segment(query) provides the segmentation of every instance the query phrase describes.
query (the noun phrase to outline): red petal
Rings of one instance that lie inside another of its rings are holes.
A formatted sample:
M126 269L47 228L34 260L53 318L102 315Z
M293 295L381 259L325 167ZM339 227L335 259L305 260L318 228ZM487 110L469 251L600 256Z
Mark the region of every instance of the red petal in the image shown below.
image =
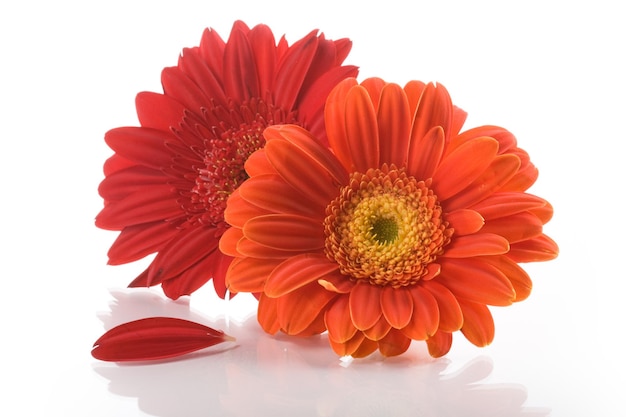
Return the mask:
M193 322L181 319L164 317L152 317L129 322L116 327L108 331L95 342L91 353L94 358L105 361L138 361L164 359L182 355L227 341L234 341L234 338L225 334L221 331Z

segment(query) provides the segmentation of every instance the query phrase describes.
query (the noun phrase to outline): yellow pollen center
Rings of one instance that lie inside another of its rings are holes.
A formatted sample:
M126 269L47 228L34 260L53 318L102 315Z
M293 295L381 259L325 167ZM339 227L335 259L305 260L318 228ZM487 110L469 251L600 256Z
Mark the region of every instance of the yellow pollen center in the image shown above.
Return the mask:
M442 211L436 197L428 187L430 182L419 181L393 166L385 166L380 169L371 169L364 173L353 173L348 184L342 188L338 197L330 203L326 210L325 227L325 251L328 258L338 263L342 273L354 280L365 280L375 285L399 287L414 284L429 273L428 265L434 262L449 242L453 231L442 218Z

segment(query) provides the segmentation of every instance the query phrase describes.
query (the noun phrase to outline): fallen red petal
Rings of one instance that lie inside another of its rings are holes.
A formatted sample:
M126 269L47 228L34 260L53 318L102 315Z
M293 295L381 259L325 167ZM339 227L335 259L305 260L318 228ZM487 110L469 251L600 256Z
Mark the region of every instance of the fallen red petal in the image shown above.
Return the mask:
M91 353L94 358L105 361L140 361L164 359L179 356L212 346L227 341L234 341L235 339L219 330L216 330L201 324L182 319L165 317L151 317L125 323L109 330L95 342Z

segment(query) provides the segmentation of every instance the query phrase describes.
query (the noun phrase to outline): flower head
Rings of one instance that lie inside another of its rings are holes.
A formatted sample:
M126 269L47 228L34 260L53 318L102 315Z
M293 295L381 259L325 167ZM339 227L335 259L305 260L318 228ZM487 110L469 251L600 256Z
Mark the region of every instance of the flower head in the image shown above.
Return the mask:
M273 126L265 129L266 146L245 163L250 179L230 196L224 218L233 226L220 239L221 250L235 258L227 273L227 285L233 290L259 293L258 319L264 330L304 336L328 331L330 343L337 354L361 357L378 350L387 357L403 353L413 340L425 340L432 356L442 356L450 349L453 332L460 330L470 342L482 347L492 341L495 329L488 305L505 306L528 297L532 281L517 262L545 261L557 257L558 246L543 233L543 225L552 217L552 207L546 200L525 192L537 180L537 170L511 133L500 127L484 126L460 132L467 114L453 105L444 86L411 81L404 88L372 77L359 85L355 79L344 80L331 92L324 111L330 149L323 146L311 132L295 125Z
M227 199L247 178L243 165L251 154L264 145L263 130L269 125L288 123L299 125L313 132L323 143L327 143L323 118L324 102L330 90L341 80L357 73L355 66L341 66L351 47L350 40L329 41L315 30L290 46L283 36L277 44L269 27L260 24L251 29L239 21L234 24L228 40L224 42L214 30L205 30L199 47L185 48L176 66L162 70L163 93L143 92L137 95L136 106L140 127L119 127L106 132L105 141L116 152L104 165L105 178L98 189L105 205L95 220L98 227L121 232L109 251L109 264L122 264L135 261L153 253L157 253L150 266L131 283L130 287L162 285L164 292L173 299L192 293L211 278L220 297L225 297L224 274L232 258L219 252L218 240L227 228L223 215Z

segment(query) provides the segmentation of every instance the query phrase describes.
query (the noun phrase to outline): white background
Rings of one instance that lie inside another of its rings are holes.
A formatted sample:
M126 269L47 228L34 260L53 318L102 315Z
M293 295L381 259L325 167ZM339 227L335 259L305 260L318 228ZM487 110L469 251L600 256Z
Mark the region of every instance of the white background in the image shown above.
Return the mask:
M0 9L0 118L1 268L0 335L1 380L0 416L250 416L254 415L351 416L621 416L625 413L620 399L626 384L621 340L624 326L624 207L622 201L624 176L625 16L617 1L410 1L359 2L321 1L136 1L66 2L4 2ZM402 84L410 79L441 82L448 88L455 103L470 113L465 127L496 123L512 131L540 169L540 178L531 191L553 202L556 214L545 230L561 245L558 260L527 266L535 285L531 298L513 307L493 309L497 334L493 345L479 350L457 336L446 359L430 361L419 342L404 356L386 361L375 355L364 361L343 362L334 356L323 337L301 342L264 335L250 316L255 302L239 296L229 303L215 301L210 290L176 303L163 300L158 290L129 292L123 289L146 264L106 267L106 252L117 234L96 229L93 220L102 204L96 190L102 178L102 163L111 153L102 140L106 129L135 124L134 95L141 90L160 91L160 69L174 65L182 47L198 45L204 27L211 26L226 38L235 19L270 25L277 37L285 33L291 43L317 27L332 39L350 37L355 44L347 62L361 67L360 79L373 75ZM95 361L90 355L91 344L110 326L131 318L159 314L192 317L238 336L238 346L224 346L186 360L140 366L121 366Z

